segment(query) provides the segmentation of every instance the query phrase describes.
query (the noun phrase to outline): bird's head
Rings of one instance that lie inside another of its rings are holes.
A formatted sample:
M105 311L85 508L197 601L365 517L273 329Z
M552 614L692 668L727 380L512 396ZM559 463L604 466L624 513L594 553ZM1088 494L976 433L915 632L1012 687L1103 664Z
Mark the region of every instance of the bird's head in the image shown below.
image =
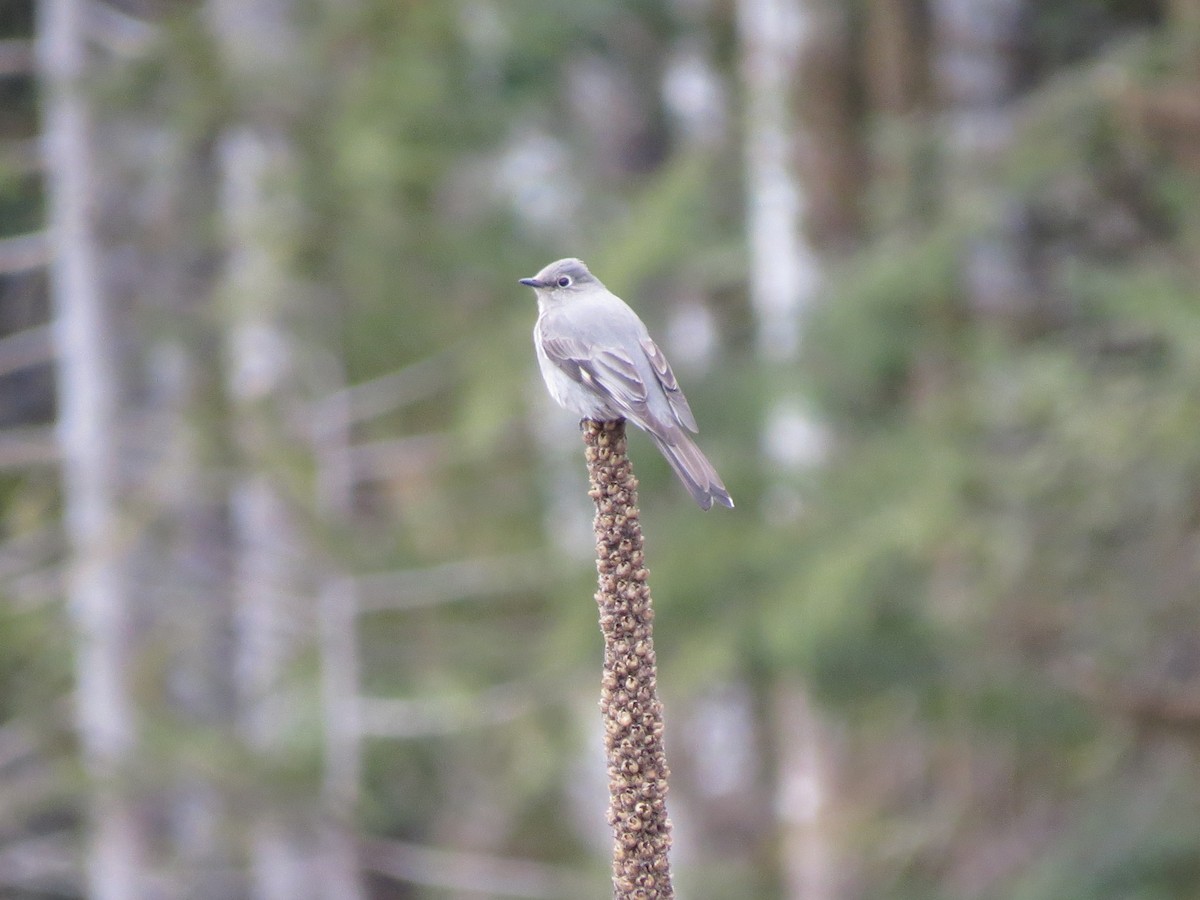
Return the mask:
M531 278L521 278L519 283L533 288L539 296L553 296L564 297L587 286L599 283L582 261L576 258L564 258L549 264Z

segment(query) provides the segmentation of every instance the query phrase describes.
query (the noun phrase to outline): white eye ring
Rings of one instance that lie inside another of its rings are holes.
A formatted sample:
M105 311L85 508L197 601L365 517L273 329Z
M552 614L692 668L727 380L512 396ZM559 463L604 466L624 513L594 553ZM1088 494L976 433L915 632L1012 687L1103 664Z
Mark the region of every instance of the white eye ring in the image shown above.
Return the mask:
M570 286L573 280L568 276L564 275L557 278L557 285L561 288L565 288Z

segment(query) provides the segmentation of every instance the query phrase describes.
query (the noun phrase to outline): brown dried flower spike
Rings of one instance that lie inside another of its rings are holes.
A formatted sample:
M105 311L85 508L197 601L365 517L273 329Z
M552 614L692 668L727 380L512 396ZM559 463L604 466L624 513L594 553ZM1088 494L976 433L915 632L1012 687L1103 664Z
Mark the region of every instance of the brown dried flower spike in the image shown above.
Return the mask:
M637 505L637 482L627 455L625 420L583 422L591 496L596 504L595 526L599 585L596 595L605 645L601 700L610 788L609 821L614 830L613 883L615 900L665 900L674 896L669 868L670 826L665 803L669 774L664 753L662 707L656 693L656 670L652 634L653 613Z

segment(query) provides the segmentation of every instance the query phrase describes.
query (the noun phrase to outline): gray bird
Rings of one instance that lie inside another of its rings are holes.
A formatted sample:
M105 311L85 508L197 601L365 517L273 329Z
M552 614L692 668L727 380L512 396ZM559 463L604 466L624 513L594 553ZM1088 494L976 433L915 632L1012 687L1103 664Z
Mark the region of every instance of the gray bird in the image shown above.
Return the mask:
M626 418L648 433L701 508L709 509L714 501L731 508L735 505L716 471L687 433L698 431L696 421L666 359L635 312L609 290L575 257L550 263L535 276L518 282L534 289L540 310L533 334L539 366L551 396L561 406L585 419L602 421Z

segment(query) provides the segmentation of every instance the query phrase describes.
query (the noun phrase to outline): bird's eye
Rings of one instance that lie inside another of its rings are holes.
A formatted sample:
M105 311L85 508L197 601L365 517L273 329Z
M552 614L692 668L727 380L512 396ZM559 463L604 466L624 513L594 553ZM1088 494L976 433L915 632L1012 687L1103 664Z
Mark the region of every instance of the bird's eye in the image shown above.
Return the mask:
M568 276L564 275L557 278L557 285L562 288L569 287L572 283L572 279Z

